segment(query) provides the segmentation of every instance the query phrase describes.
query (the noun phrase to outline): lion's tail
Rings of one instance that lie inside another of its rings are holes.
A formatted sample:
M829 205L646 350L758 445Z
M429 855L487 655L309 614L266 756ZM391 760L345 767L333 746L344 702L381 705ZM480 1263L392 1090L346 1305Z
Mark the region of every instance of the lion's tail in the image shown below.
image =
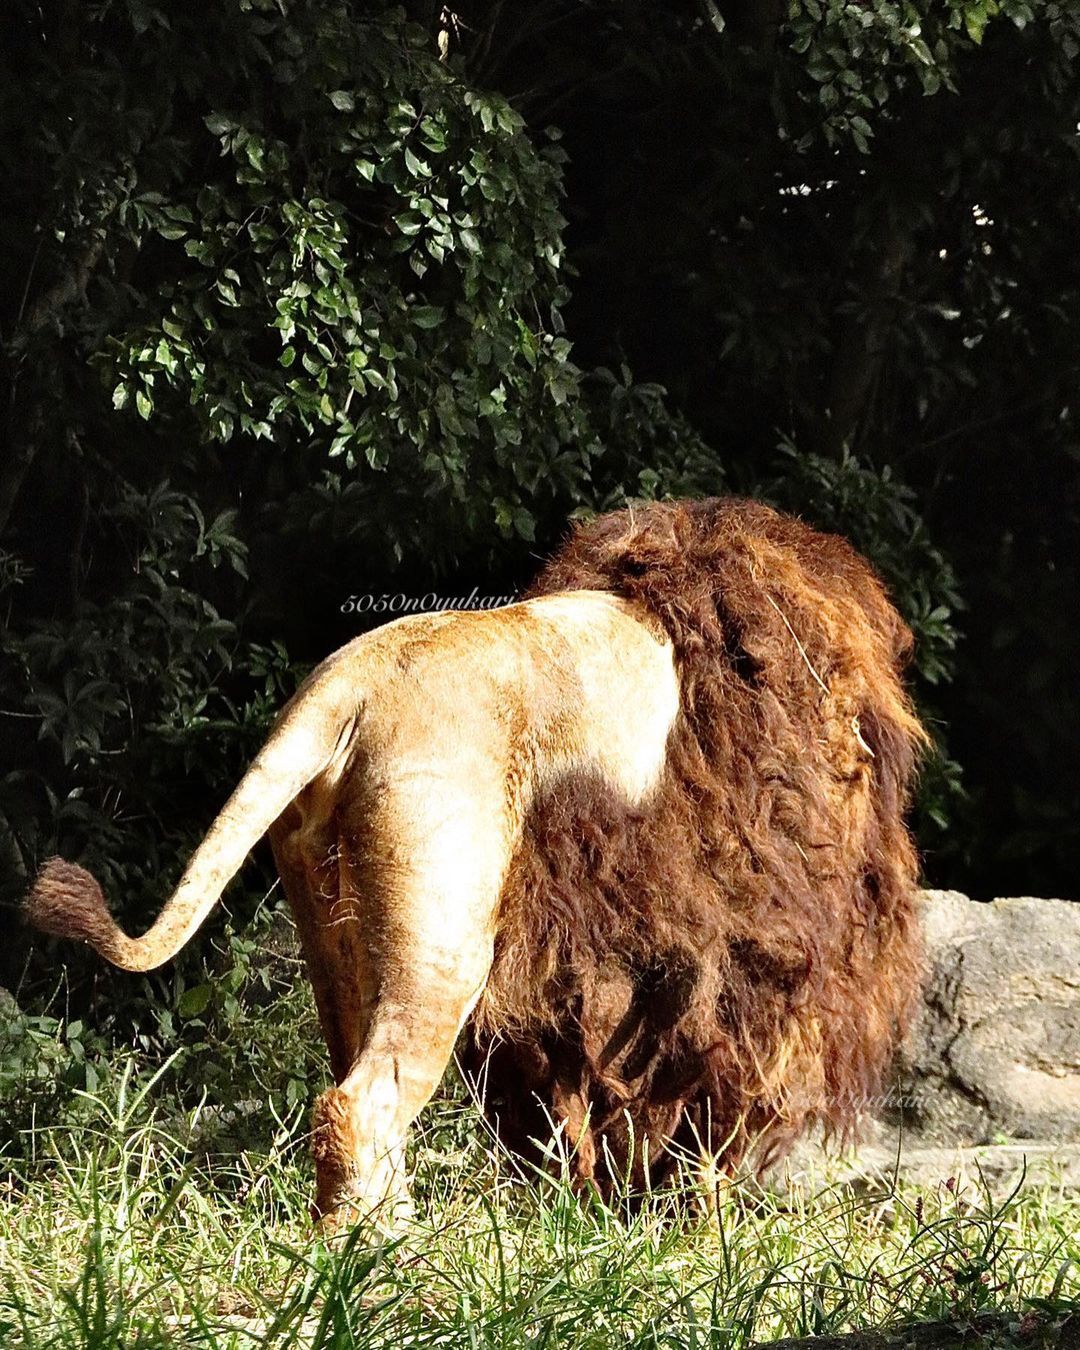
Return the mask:
M46 933L86 941L111 963L129 971L146 971L165 963L187 943L214 907L253 846L302 789L330 765L349 745L358 715L357 697L328 672L316 674L290 705L194 853L176 889L150 929L140 938L129 937L110 915L99 884L86 869L58 858L46 861L25 901L24 914L30 924Z

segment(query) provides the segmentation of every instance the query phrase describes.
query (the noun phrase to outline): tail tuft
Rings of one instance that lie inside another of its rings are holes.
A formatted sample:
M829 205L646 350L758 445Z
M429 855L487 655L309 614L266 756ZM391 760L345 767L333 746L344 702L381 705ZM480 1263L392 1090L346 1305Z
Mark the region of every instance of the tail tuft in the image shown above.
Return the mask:
M24 902L23 914L27 922L41 931L58 937L83 940L98 949L109 946L117 931L115 922L109 912L100 885L86 869L57 857L46 860Z

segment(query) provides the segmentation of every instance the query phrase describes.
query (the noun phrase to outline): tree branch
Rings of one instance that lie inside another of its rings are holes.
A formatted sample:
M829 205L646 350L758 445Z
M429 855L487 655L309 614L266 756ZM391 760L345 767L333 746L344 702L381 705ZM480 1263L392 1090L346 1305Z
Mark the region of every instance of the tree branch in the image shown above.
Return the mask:
M91 277L104 252L105 236L104 231L99 231L74 260L69 270L62 276L34 302L24 322L13 336L13 346L25 345L26 339L37 333L74 301L83 299Z
M91 238L66 272L36 299L15 331L10 342L13 368L8 400L5 458L0 468L0 535L6 529L23 484L37 454L42 429L40 416L20 417L17 394L20 370L32 339L60 316L71 304L83 300L90 280L104 253L105 233L101 230Z
M864 415L879 374L896 312L898 294L913 248L913 228L890 201L872 238L872 251L860 287L865 302L856 306L842 324L826 393L826 412L821 422L818 439L821 452L836 457L852 439Z

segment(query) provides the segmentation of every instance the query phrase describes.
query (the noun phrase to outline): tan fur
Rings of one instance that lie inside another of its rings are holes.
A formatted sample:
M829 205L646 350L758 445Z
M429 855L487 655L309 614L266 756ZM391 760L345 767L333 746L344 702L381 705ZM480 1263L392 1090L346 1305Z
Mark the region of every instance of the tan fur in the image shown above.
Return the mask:
M867 565L844 543L749 502L696 502L614 513L581 528L542 576L533 598L500 610L410 616L355 640L327 659L302 686L191 860L176 891L146 935L133 940L112 921L97 883L81 868L52 859L27 898L28 919L50 932L86 940L119 966L144 971L170 958L196 931L257 839L267 830L303 946L335 1082L315 1106L316 1214L392 1216L408 1204L403 1168L407 1129L439 1083L462 1027L471 1024L467 1052L496 1089L488 1105L509 1143L524 1151L549 1116L562 1125L582 1183L663 1174L677 1149L704 1138L736 1161L758 1136L779 1149L814 1119L844 1131L878 1081L917 991L918 943L910 896L916 861L902 821L920 730L897 676L911 639Z
M321 1099L316 1114L317 1210L324 1215L338 1202L358 1211L403 1198L401 1171L406 1130L444 1074L458 1033L483 988L493 956L497 904L521 825L535 798L577 767L597 772L630 804L645 800L662 773L667 737L678 711L678 684L669 640L629 602L594 591L549 596L495 610L406 617L351 642L319 666L284 711L262 754L221 814L158 921L141 940L126 937L107 914L98 884L82 869L55 859L45 866L27 902L27 918L47 931L88 941L109 959L130 969L148 969L172 957L209 911L266 823L304 949L337 1086ZM236 800L245 801L252 817L245 825ZM274 763L279 780L263 771Z

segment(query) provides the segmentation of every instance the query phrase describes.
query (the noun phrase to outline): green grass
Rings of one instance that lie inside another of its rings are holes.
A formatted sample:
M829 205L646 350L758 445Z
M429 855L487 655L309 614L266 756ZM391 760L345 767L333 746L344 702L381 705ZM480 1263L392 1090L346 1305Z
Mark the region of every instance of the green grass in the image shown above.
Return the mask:
M859 1200L843 1190L764 1197L741 1185L720 1190L714 1213L707 1213L690 1187L654 1196L630 1219L574 1197L558 1179L527 1180L497 1152L468 1104L448 1094L425 1113L414 1152L418 1220L399 1240L379 1246L358 1231L326 1244L313 1238L307 1211L313 1185L300 1107L289 1120L260 1115L244 1124L246 1147L198 1110L165 1122L168 1074L137 1081L129 1061L83 1102L77 1125L38 1124L19 1134L0 1164L0 1347L314 1346L415 1347L740 1347L783 1336L847 1331L912 1319L954 1318L989 1308L1057 1308L1080 1298L1080 1227L1076 1204L1048 1182L999 1203L975 1188L906 1190Z

